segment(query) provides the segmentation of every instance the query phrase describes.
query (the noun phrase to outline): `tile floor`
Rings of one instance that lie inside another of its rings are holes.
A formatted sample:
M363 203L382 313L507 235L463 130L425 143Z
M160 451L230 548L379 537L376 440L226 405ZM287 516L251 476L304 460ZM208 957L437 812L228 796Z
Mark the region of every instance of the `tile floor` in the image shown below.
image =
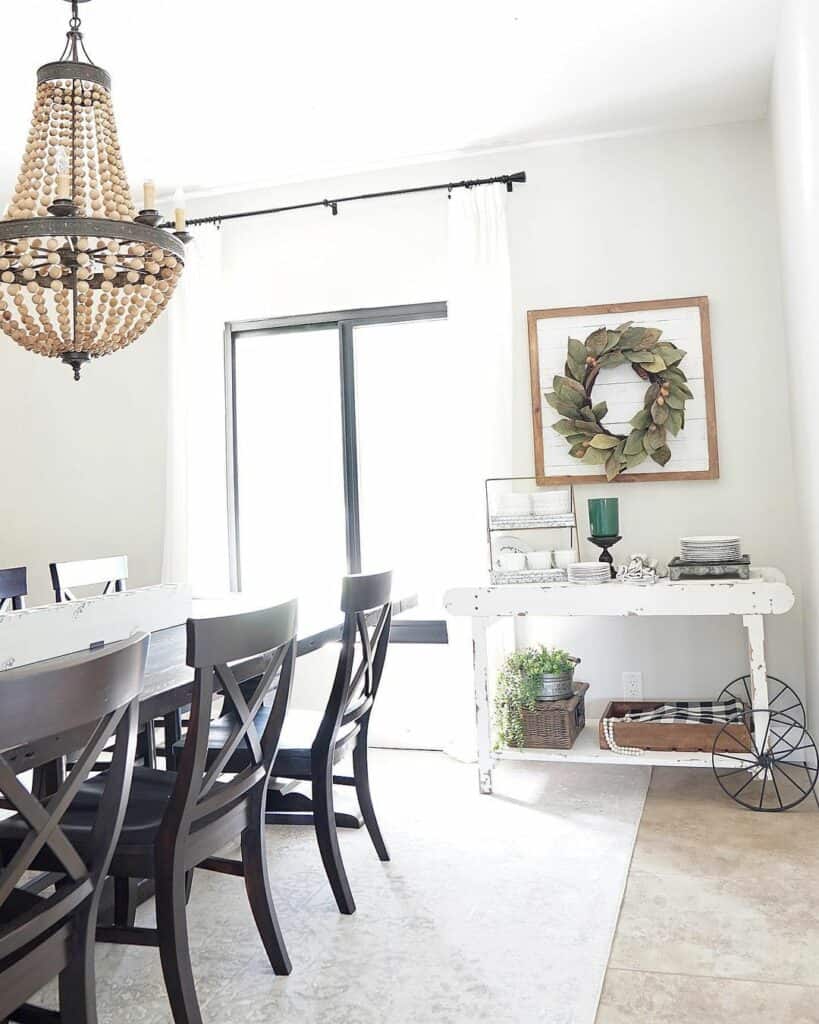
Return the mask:
M819 1020L819 813L812 799L784 814L760 814L741 809L723 796L709 770L654 769L635 848L596 1024L709 1024L713 1021L736 1020L746 1024L817 1024Z

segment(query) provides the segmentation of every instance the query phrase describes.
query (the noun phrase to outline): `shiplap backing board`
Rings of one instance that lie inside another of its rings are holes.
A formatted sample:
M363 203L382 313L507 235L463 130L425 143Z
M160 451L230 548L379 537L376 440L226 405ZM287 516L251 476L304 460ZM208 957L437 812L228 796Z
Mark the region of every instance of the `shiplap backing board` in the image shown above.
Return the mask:
M537 335L546 473L554 475L594 476L600 474L601 466L588 466L570 456L566 440L551 427L561 417L545 400L545 394L553 390L552 383L554 375L564 375L569 336L584 342L592 331L602 326L612 330L630 319L636 326L655 327L662 330L661 341L671 342L687 353L679 366L687 376L694 398L686 403L686 425L676 438L668 434L668 444L673 456L665 468L649 460L628 471L634 474L650 474L672 471L703 471L708 469L708 444L700 313L698 306L628 313L596 314L538 319ZM617 367L602 369L593 387L593 403L607 401L609 411L604 421L611 431L627 435L631 429L629 421L642 407L647 383L637 375L628 363Z

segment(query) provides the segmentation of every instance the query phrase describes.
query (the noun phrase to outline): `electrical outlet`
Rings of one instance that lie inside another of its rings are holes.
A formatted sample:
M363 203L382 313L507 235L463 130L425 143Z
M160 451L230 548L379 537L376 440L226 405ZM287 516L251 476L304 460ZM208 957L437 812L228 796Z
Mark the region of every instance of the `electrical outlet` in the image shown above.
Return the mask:
M643 681L641 672L622 672L622 678L624 699L629 700L643 700Z

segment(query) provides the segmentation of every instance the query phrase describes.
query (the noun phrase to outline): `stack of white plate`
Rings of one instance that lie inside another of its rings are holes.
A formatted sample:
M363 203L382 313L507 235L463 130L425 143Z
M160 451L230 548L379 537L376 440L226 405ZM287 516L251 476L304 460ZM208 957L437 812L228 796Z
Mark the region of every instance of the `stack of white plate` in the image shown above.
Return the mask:
M741 539L737 536L696 536L681 538L681 561L698 562L730 562L738 560L741 556Z
M566 566L569 583L588 585L605 583L611 581L611 574L608 563L594 562L580 562Z

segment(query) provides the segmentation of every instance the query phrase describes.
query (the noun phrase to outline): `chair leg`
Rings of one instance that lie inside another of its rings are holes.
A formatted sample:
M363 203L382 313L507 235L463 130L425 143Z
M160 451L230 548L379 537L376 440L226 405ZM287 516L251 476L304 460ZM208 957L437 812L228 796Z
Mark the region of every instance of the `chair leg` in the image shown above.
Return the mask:
M75 932L71 941L72 953L70 961L59 975L59 989L60 1019L63 1024L97 1024L97 1014L95 984L95 964L94 959L95 937L96 905L79 915L74 926Z
M133 927L135 923L135 918L137 903L138 880L126 877L114 877L114 924L118 927Z
M202 1024L202 1018L196 992L191 963L186 914L186 901L185 873L182 869L157 863L156 876L156 905L157 929L161 962L168 997L175 1024Z
M344 914L353 914L356 908L344 867L339 846L334 814L332 776L332 762L320 765L318 771L314 771L312 784L314 811L314 821L319 848L323 864L340 912Z
M278 975L289 975L293 969L275 911L270 890L265 851L265 842L260 813L258 826L254 825L244 831L241 838L241 847L245 886L248 898L257 928L274 971Z
M372 801L369 778L367 736L365 728L359 736L353 752L353 771L356 791L360 809L369 834L380 860L386 862L391 860L376 817Z

